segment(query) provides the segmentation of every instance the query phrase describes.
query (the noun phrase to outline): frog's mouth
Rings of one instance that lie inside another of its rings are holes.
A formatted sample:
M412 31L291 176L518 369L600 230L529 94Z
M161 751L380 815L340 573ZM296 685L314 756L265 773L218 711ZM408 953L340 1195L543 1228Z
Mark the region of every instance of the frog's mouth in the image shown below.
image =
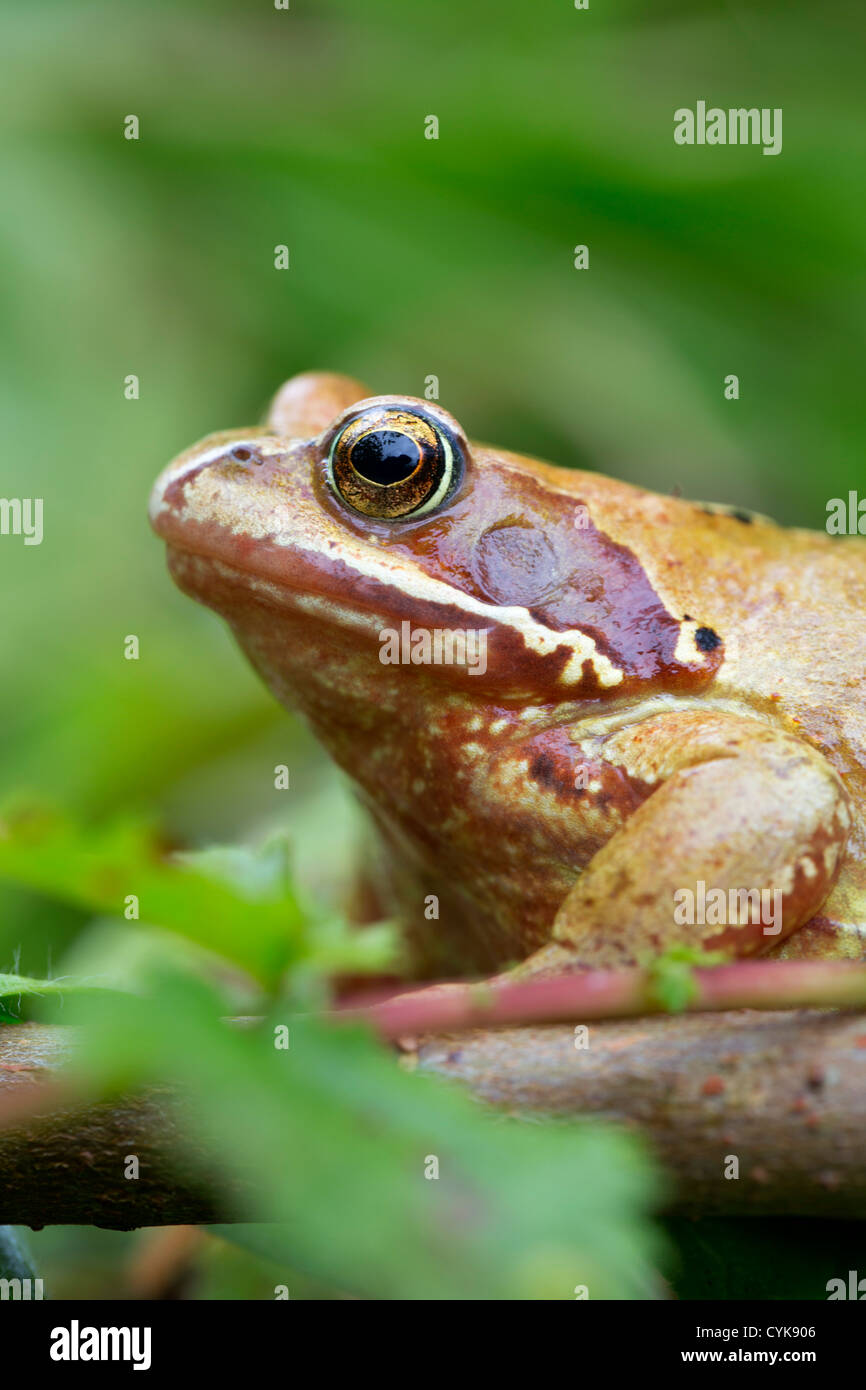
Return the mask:
M445 584L441 595L413 595L393 579L375 578L356 569L337 574L343 565L302 549L270 556L258 554L254 568L240 558L189 544L186 538L183 544L168 543L168 564L174 580L183 591L222 614L240 636L249 622L261 623L262 609L277 626L282 615L286 640L296 645L299 623L316 635L310 646L320 647L322 632L364 647L384 665L441 667L449 679L504 700L568 700L596 698L622 685L624 674L602 655L584 633L557 633L533 621L526 611L459 602Z

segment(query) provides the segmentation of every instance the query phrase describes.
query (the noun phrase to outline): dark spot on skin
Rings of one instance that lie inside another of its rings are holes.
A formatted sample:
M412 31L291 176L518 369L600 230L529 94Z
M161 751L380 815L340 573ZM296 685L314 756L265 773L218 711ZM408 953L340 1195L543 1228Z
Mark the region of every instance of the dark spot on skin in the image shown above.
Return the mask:
M692 621L691 615L687 614L685 614L683 620L688 622Z
M537 752L532 756L529 769L530 777L541 787L556 794L560 797L579 799L587 795L587 791L585 787L575 785L575 777L574 766L569 759L558 761L556 756L548 752Z
M530 766L530 774L533 779L544 786L549 788L558 786L554 759L547 754L541 753L534 757Z
M249 449L242 446L239 446L232 449L232 457L239 461L246 461L250 459L251 453Z
M753 524L754 518L750 513L740 510L733 510L730 514L732 518L736 520L748 525Z
M721 639L715 631L708 627L701 627L696 630L695 637L695 642L698 649L704 652L710 652L721 646Z

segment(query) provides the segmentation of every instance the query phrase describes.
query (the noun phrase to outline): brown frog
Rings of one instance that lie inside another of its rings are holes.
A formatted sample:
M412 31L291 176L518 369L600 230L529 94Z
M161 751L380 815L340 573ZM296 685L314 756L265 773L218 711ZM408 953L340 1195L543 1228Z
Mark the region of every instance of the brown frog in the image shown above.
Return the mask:
M866 541L780 528L753 514L661 496L593 473L566 470L467 440L458 422L437 404L409 397L373 396L346 377L314 372L291 379L276 395L265 427L213 434L174 460L157 482L150 512L179 586L226 617L244 651L278 699L303 715L354 784L378 831L379 861L370 866L382 910L401 917L418 975L496 971L518 960L531 972L635 964L679 942L726 953L863 958L866 950Z

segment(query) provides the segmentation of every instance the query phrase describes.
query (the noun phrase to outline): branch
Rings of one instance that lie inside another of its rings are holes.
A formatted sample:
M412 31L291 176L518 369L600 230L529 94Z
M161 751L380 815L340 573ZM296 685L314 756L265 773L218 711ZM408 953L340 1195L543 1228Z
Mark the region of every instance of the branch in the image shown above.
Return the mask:
M762 1013L747 1010L717 1014L602 1021L589 1026L587 1049L576 1048L573 1025L553 1025L439 1034L401 1043L407 1064L459 1080L479 1098L513 1112L600 1116L643 1129L673 1178L671 1205L687 1212L866 1216L866 1019L859 1015L813 1011ZM191 1152L189 1132L177 1123L175 1102L165 1093L74 1109L61 1072L73 1052L74 1028L27 1024L0 1028L0 1224L91 1224L115 1229L229 1221L249 1207L240 1188L226 1189L203 1153ZM739 1180L724 1179L726 1155L739 1157ZM123 1177L128 1154L139 1157L140 1178Z
M577 1049L572 1026L501 1029L425 1039L411 1048L419 1069L459 1079L479 1098L513 1112L602 1116L641 1129L673 1178L672 1206L690 1213L866 1217L866 1019L861 1015L804 1011L769 1014L739 1011L705 1016L645 1018L639 1021L596 1023L589 1028L587 1050ZM724 1178L728 1155L739 1158L739 1180Z
M0 1225L88 1224L122 1230L143 1226L213 1223L233 1218L215 1192L226 1192L227 1184L217 1176L205 1153L192 1148L189 1132L178 1124L176 1107L168 1096L129 1097L82 1108L74 1103L61 1073L73 1055L75 1028L26 1024L0 1027ZM138 1157L140 1177L124 1177L129 1154Z

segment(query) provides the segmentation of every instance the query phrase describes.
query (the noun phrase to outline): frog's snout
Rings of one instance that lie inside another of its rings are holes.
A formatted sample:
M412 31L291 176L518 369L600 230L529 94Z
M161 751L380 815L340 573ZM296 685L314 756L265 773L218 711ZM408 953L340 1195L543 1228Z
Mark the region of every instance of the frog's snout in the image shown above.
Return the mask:
M190 491L209 474L208 494L217 511L221 510L217 496L221 488L256 476L259 470L270 461L283 459L286 445L270 432L248 429L221 432L207 437L176 457L159 475L151 492L149 511L151 524L157 533L167 538L167 527L171 519L180 519L188 509Z

